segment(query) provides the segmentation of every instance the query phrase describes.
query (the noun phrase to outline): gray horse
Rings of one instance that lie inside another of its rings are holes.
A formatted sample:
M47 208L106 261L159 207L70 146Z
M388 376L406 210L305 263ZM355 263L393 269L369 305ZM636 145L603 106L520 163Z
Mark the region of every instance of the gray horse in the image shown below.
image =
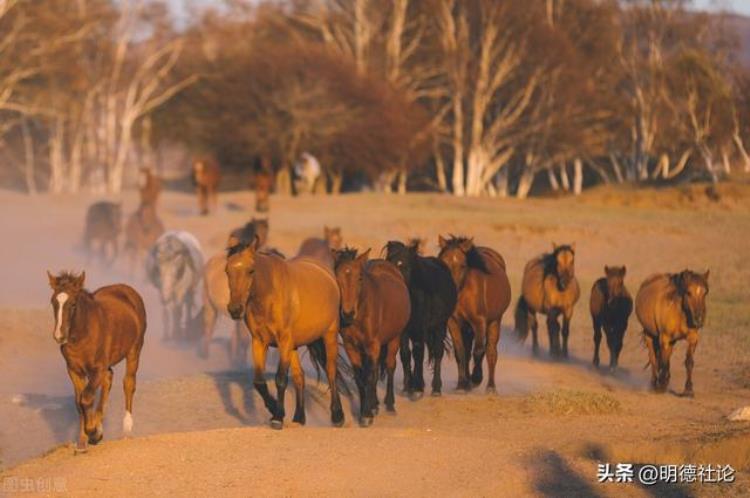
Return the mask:
M160 290L164 313L164 339L187 339L187 330L194 320L193 313L194 295L202 276L203 258L200 244L192 234L184 231L169 231L160 236L150 250L146 260L146 270L148 278L155 287Z

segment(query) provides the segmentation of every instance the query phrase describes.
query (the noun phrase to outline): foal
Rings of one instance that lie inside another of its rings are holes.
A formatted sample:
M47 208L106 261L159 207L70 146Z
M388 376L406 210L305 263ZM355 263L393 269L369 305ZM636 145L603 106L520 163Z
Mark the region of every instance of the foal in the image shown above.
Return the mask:
M366 427L372 424L378 405L376 388L379 368L382 361L387 371L387 390L384 402L388 412L395 412L394 379L397 354L402 334L408 322L411 310L409 293L402 275L394 265L384 260L368 260L369 250L358 256L355 249L345 248L334 253L336 279L341 290L341 333L346 351L354 370L355 378L360 393L360 425Z
M127 434L131 433L133 424L132 407L138 366L146 328L146 315L143 300L135 290L125 284L119 284L103 287L92 293L84 290L85 272L78 277L66 272L55 277L47 271L50 285L53 291L51 302L55 319L54 339L59 345L67 366L67 370L74 387L76 407L79 413L80 425L76 451L85 452L88 444L97 444L103 437L103 411L111 389L113 374L112 367L126 359L126 368L124 380L125 414L123 421L123 431ZM99 389L101 393L97 407L93 407Z
M590 310L593 324L595 349L593 360L594 367L598 367L600 363L599 352L603 328L606 335L607 343L610 354L610 369L613 373L617 368L619 356L622 348L624 335L627 329L628 320L633 308L633 301L624 283L624 279L626 272L626 266L616 267L605 266L605 277L597 280L593 286L590 298Z

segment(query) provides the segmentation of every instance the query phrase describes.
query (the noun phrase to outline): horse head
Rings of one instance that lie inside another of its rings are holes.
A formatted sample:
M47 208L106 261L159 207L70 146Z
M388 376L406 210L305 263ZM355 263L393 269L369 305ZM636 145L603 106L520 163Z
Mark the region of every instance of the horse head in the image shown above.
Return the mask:
M557 277L557 286L559 291L564 291L575 276L575 243L567 245L558 245L553 243L554 270Z
M370 248L359 256L356 249L347 247L340 250L333 250L335 275L341 291L341 316L342 326L346 326L351 324L357 315L358 310L359 298L362 287L362 283L365 271L365 265L369 259Z
M77 276L68 272L64 272L57 276L52 275L48 270L47 272L50 286L53 291L51 302L55 319L55 325L53 337L58 344L62 345L66 343L70 336L71 324L75 316L79 296L84 292L85 271Z
M618 267L614 266L605 266L604 268L606 277L608 293L608 301L611 302L615 298L622 295L624 287L624 278L626 274L626 267L622 266Z
M673 280L678 290L682 303L682 309L686 316L689 328L700 328L704 325L706 314L706 297L709 291L708 283L709 271L701 274L689 270L685 270L680 273L673 276Z
M256 264L256 255L259 243L258 235L255 235L252 243L240 243L229 248L227 252L227 261L225 270L228 278L230 294L230 299L227 306L227 310L233 319L238 320L243 317L247 303L249 299L253 283Z

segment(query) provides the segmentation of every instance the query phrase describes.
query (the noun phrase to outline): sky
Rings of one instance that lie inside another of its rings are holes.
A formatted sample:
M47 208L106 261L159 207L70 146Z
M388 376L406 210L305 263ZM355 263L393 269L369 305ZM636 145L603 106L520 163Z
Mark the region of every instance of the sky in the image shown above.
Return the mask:
M750 16L750 0L693 0L693 6L698 9L721 10L726 10L733 11L740 14ZM173 12L181 22L187 21L187 10L184 5L192 5L199 8L213 6L218 6L224 3L223 0L167 0Z

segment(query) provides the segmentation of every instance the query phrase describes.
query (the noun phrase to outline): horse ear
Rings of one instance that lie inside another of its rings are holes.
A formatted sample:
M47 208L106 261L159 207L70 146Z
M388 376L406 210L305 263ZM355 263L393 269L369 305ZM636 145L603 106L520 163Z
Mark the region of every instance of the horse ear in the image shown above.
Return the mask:
M369 255L371 251L371 248L369 248L357 257L357 261L362 264L366 263L369 258Z
M81 273L77 279L78 285L82 288L83 288L85 281L86 274L85 270L81 272Z
M463 241L460 246L462 250L462 251L467 252L472 248L474 244L473 241L473 237Z
M259 247L260 243L260 237L256 234L254 234L254 237L253 242L251 245L253 251L257 251Z
M609 275L610 273L610 267L606 265L605 264L604 269L605 275Z
M624 264L621 268L621 276L625 276L627 272L627 269L625 265Z
M711 271L707 269L705 273L703 274L703 278L707 283L709 276L710 272Z
M575 252L576 246L576 242L572 242L570 245L571 250L574 252Z
M49 280L49 284L50 286L53 290L56 289L57 282L57 278L53 275L51 274L49 270L47 270L47 275Z
M553 251L555 251L558 247L558 245L553 240L552 245Z
M235 235L231 234L230 235L227 242L227 249L235 246L239 244L239 240Z
M438 238L439 245L441 249L445 247L447 244L447 240L441 235L439 235L439 240Z

